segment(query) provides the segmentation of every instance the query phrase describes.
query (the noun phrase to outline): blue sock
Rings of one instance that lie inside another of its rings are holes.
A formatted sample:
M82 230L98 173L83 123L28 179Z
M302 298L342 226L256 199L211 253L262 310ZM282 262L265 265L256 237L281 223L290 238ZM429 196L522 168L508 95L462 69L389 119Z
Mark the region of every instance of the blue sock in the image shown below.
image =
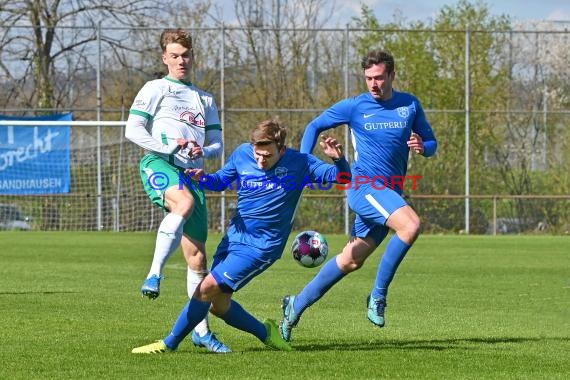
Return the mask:
M336 255L334 258L328 261L318 273L295 298L293 306L293 310L295 311L296 315L300 317L304 310L320 299L330 288L343 278L346 274L340 270L336 262Z
M375 286L371 294L373 298L379 298L386 300L388 288L396 272L398 267L411 246L404 242L395 234L388 243L385 252L382 257L375 282Z
M207 316L211 302L203 302L192 297L180 314L169 336L164 339L164 342L167 347L173 350L177 348L180 343L192 330L197 324Z
M232 300L228 310L221 318L229 325L240 330L247 332L257 337L262 343L267 339L267 332L264 324L257 319L244 309L240 304L233 300Z

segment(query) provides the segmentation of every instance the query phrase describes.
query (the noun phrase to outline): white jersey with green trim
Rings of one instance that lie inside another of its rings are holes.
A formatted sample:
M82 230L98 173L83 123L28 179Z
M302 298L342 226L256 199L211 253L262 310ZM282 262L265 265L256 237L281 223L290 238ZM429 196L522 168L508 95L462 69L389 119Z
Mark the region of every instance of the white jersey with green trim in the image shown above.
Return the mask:
M198 145L204 146L206 131L212 129L221 129L217 106L213 96L190 83L179 81L166 77L147 82L138 93L130 110L130 114L141 116L147 120L144 131L139 128L131 140L144 148L181 168L203 168L203 158L192 159L189 155L190 148L178 149L176 139L181 138L195 140ZM157 143L148 144L148 132ZM141 137L137 142L137 135Z

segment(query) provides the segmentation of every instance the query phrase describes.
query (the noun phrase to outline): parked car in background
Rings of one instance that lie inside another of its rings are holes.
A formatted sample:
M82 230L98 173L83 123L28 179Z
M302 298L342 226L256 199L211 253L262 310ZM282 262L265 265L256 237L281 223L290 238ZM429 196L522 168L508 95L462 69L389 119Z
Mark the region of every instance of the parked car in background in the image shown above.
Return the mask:
M0 230L31 230L30 218L23 214L19 206L14 204L0 204Z

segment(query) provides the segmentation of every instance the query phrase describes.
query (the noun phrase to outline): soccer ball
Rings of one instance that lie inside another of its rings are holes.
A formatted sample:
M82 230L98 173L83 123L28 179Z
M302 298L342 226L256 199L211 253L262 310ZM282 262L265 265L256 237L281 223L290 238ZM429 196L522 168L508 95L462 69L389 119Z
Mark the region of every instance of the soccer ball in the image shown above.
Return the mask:
M308 230L310 231L304 231L298 234L294 239L291 248L292 255L295 261L301 265L308 268L317 267L325 261L328 254L328 244L324 236L318 232Z

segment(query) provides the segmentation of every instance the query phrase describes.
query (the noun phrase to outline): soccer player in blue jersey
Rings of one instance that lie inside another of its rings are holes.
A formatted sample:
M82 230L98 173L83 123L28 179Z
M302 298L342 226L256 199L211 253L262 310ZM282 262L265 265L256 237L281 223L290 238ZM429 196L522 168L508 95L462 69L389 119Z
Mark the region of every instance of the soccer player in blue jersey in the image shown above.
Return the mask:
M289 344L282 339L275 322L269 319L263 323L254 317L232 298L233 294L267 269L280 258L292 228L295 213L305 185L309 183L337 181L340 175L349 175L350 168L342 153L342 147L334 138L325 137L321 143L324 153L334 161L334 165L327 164L314 156L289 149L285 146L286 130L276 121L268 120L259 124L252 133L251 142L243 144L235 150L224 167L215 173L205 175L203 169L189 170L188 175L200 177L200 184L211 190L222 191L231 186L237 190L238 199L236 213L214 256L210 272L199 285L193 296L181 312L170 334L162 340L132 350L133 353L158 353L176 349L197 323L205 317L209 311L223 320L229 325L253 335L270 348L291 351Z
M361 62L368 91L357 96L345 99L333 105L307 125L301 144L301 152L311 152L320 132L345 124L349 126L355 151L352 169L352 184L347 193L349 206L356 214L350 240L340 254L328 261L312 280L296 295L286 295L282 302L283 319L280 328L283 339L290 342L292 329L296 326L303 312L322 297L328 290L349 273L359 269L392 229L395 233L388 243L380 263L374 285L367 299L367 317L376 326L383 327L388 289L399 265L420 233L420 218L402 197L402 186L397 186L397 182L406 175L408 159L410 150L426 157L434 155L437 148L437 142L418 99L410 94L394 90L392 86L395 76L395 65L393 56L385 51L370 51Z

